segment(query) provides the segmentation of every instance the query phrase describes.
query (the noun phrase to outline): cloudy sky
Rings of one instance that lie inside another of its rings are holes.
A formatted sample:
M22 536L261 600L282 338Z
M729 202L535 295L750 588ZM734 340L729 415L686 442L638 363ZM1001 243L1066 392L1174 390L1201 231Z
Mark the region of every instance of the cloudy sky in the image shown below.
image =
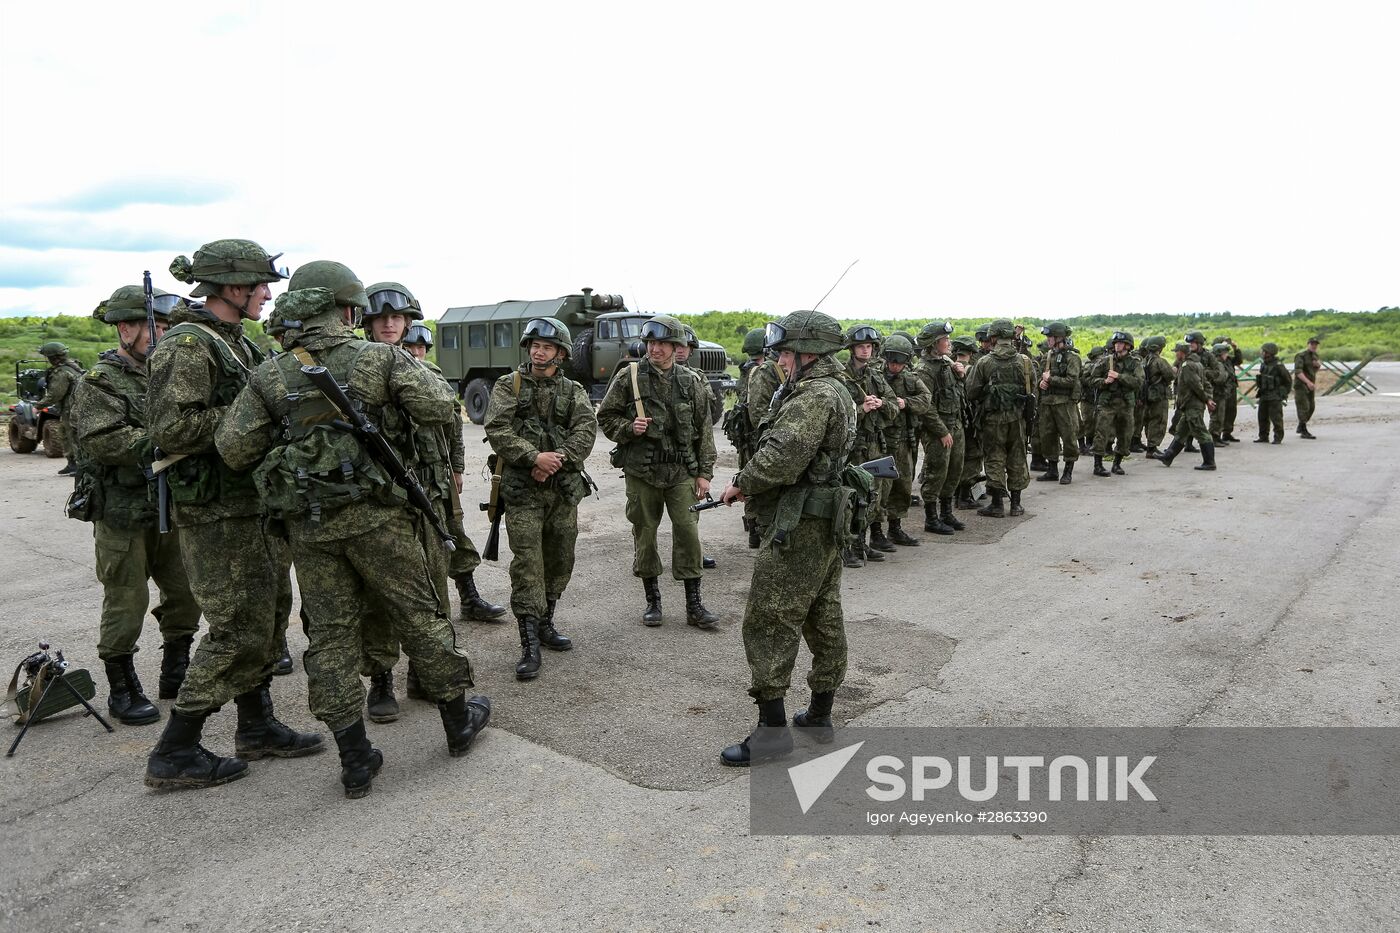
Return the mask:
M449 306L568 294L585 285L625 295L634 309L691 312L750 308L778 314L814 303L853 259L861 260L822 307L841 316L1222 312L1273 313L1300 307L1366 310L1400 303L1400 141L1394 60L1400 3L1235 2L611 3L224 2L41 3L0 0L0 314L83 312L146 268L170 291L169 260L217 237L252 237L293 266L314 259L340 259L367 281L397 279L415 291L432 317Z

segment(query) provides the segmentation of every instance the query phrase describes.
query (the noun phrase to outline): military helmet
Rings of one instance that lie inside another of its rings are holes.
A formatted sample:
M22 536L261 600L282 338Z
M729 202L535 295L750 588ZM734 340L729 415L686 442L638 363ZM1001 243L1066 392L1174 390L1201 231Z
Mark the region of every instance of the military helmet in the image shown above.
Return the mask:
M787 350L797 353L818 354L832 354L846 346L845 336L835 318L817 311L801 310L789 314L778 321L769 323L765 330L765 347L776 351Z
M974 333L975 338L979 343L986 342L989 338L991 324L984 324L977 328Z
M278 296L268 320L267 332L274 336L289 330L305 330L312 326L325 323L343 323L340 308L345 305L332 289L320 285L289 290Z
M1211 352L1214 354L1228 353L1232 352L1234 348L1230 344L1222 342L1218 342L1211 346Z
M1174 352L1179 352L1190 353L1190 348L1188 342L1184 341L1178 341L1174 346Z
M760 356L764 351L764 328L755 328L747 331L742 344L742 353L747 357Z
M1220 345L1222 344L1229 345L1229 340L1228 336L1223 336L1223 335L1215 338L1211 341L1212 345Z
M408 289L396 282L378 282L364 289L367 296L367 307L363 315L364 318L393 313L401 314L412 320L422 320L424 316L420 304Z
M1272 342L1265 342L1260 349L1262 354L1270 356L1278 355L1278 347L1276 343Z
M414 323L407 330L402 341L403 345L420 344L431 350L434 343L431 330L426 325L419 323Z
M844 339L845 346L848 350L861 343L871 343L878 349L883 339L878 329L869 325L854 325L845 332Z
M913 344L905 335L896 333L885 339L882 349L882 355L887 360L907 364L913 356L914 350Z
M1166 337L1154 335L1143 339L1140 346L1143 350L1156 351L1160 352L1164 350L1166 346Z
M67 356L69 352L69 348L63 343L56 341L51 341L44 344L38 348L38 352L43 356L51 360L57 358Z
M193 262L183 255L176 257L169 266L170 274L183 283L198 283L191 296L196 297L216 295L222 285L240 285L245 286L276 282L287 277L285 270L276 267L275 262L282 254L269 255L258 243L244 239L222 239L205 244L195 251Z
M1016 336L1014 323L1008 319L999 319L987 325L987 333L988 337L1003 339L1011 339Z
M975 353L978 348L976 338L966 335L962 335L951 339L951 346L955 352L971 354Z
M527 349L531 341L538 340L550 343L560 348L566 357L571 353L572 341L570 330L557 318L534 318L525 324L519 346Z
M1322 341L1322 335L1318 334L1308 338L1307 343L1310 344L1320 344Z
M1134 346L1134 339L1131 333L1126 331L1115 331L1112 335L1109 342L1111 344L1121 342L1125 342L1131 350Z
M331 291L337 305L366 309L370 306L364 286L352 270L339 262L323 260L318 260L301 265L292 276L288 284L289 291L312 288L322 288Z
M925 325L920 331L915 341L920 348L932 348L939 338L952 335L954 328L951 322L941 322L935 321Z
M1203 346L1206 344L1206 338L1202 332L1198 330L1193 330L1186 333L1183 338L1186 343L1197 343Z
M1089 358L1091 361L1099 358L1106 352L1106 348L1102 345L1091 348L1089 354Z
M915 336L906 330L898 330L893 332L892 332L890 336L901 336L910 342L911 346L915 343Z
M1041 327L1040 331L1044 336L1066 338L1072 335L1072 328L1062 322L1055 321Z
M138 285L128 285L116 289L110 297L97 305L92 314L95 319L114 325L123 321L146 321L144 286ZM180 297L153 287L152 309L155 316L161 319L167 318L180 302Z
M688 342L684 325L675 317L668 315L655 315L642 325L640 336L643 341L654 341L667 342L681 346L685 346Z
M686 344L691 350L699 350L699 339L692 327L685 325L684 328L687 339Z

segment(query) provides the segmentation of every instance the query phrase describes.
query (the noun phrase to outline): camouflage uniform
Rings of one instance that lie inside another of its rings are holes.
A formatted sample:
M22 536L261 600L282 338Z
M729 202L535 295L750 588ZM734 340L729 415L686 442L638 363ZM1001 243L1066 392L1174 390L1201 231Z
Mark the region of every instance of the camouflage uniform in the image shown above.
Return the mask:
M1079 457L1079 403L1082 391L1082 375L1083 365L1078 353L1073 349L1060 347L1047 351L1049 379L1049 388L1041 389L1038 413L1038 425L1042 454L1052 466L1059 457L1064 459L1067 470ZM1047 364L1042 360L1041 375L1047 371Z
M1166 432L1170 407L1170 393L1176 376L1172 365L1162 358L1161 352L1165 345L1165 339L1153 337L1143 341L1143 388L1141 395L1143 401L1145 440L1149 457L1154 457L1161 445Z
M1277 344L1265 343L1262 348L1263 357L1256 372L1256 386L1258 405L1258 435L1256 442L1266 442L1269 438L1269 430L1272 425L1274 444L1282 443L1284 432L1283 410L1289 391L1291 378L1288 369L1277 357Z
M1034 380L1030 360L1017 352L1009 336L999 340L991 352L978 361L967 378L966 389L968 399L981 407L980 435L988 487L994 501L978 513L995 517L1000 513L1003 493L1011 493L1011 515L1021 514L1020 494L1029 483L1023 406Z
M925 353L915 373L930 392L930 404L923 414L920 426L920 441L924 454L920 493L924 504L926 532L948 535L962 524L952 515L951 502L962 475L966 438L963 424L964 376L959 376L950 357L935 355L933 344L949 325L933 322L918 336ZM943 437L952 437L952 445L945 447L942 442ZM930 332L930 328L938 329L937 334Z
M1081 436L1080 441L1080 454L1092 453L1093 434L1097 420L1097 398L1092 379L1093 367L1106 351L1103 347L1094 347L1090 351L1082 369L1081 394L1079 406Z
M884 374L879 368L874 355L868 363L860 364L852 349L839 376L853 399L857 412L856 438L850 454L850 462L856 465L894 452L886 450L885 431L894 424L899 415L896 398ZM865 532L883 520L883 505L889 496L890 479L876 480L875 490L867 507L867 529L858 529L858 538L846 560L847 566L862 566L865 560L880 561L884 559L880 551L893 549L886 541L882 548L876 548L874 535L868 546L865 541ZM863 402L867 396L875 396L883 402L882 406L870 411L863 410ZM852 333L862 328L855 328L847 332L847 348L853 348Z
M1172 427L1173 437L1171 444L1158 459L1163 465L1170 466L1176 457L1185 447L1187 438L1194 439L1200 446L1204 462L1195 469L1214 470L1214 446L1204 419L1207 403L1213 399L1213 392L1198 354L1190 352L1185 341L1175 345L1180 360L1175 385L1176 411Z
M1225 376L1226 387L1217 395L1217 410L1212 415L1212 433L1217 436L1217 442L1238 442L1238 438L1233 436L1233 429L1238 411L1238 389L1239 381L1236 369L1243 364L1243 355L1241 350L1229 342L1227 338L1221 337L1216 340L1211 351Z
M1095 475L1106 475L1101 465L1110 439L1114 440L1114 472L1122 472L1120 464L1129 451L1132 437L1133 413L1137 393L1143 382L1141 361L1129 352L1119 358L1111 349L1094 366L1089 376L1097 397L1098 415L1094 438ZM1111 384L1106 380L1109 372L1117 372L1117 377Z
M887 447L894 456L899 478L890 482L885 512L893 531L902 520L910 506L923 417L930 409L933 400L929 387L917 374L912 361L913 346L906 341L910 356L900 373L892 373L887 359L885 375L896 398L904 400L904 408L898 411L895 421L886 434ZM893 335L886 344L885 353L897 344Z
M1309 438L1308 424L1312 418L1315 410L1315 390L1304 383L1301 377L1305 376L1315 385L1321 366L1320 356L1311 345L1295 355L1293 389L1298 423L1294 432Z
M967 497L959 508L976 508L976 503L971 497L971 488L984 473L983 438L980 429L981 418L979 408L969 397L969 404L972 410L965 424L965 438L963 466L960 480ZM966 390L967 379L978 362L990 353L990 348L980 344L969 358L964 379L964 386ZM986 330L979 328L979 344L983 339ZM986 498L985 494L980 498Z
M46 390L42 399L34 405L36 409L52 408L58 415L60 436L64 447L63 452L72 464L74 460L75 436L66 410L70 402L71 394L83 376L84 370L77 362L66 357L66 348L63 348L63 358L47 354L51 364L46 373ZM62 347L62 344L45 344L41 351L50 347ZM73 472L66 467L65 474Z

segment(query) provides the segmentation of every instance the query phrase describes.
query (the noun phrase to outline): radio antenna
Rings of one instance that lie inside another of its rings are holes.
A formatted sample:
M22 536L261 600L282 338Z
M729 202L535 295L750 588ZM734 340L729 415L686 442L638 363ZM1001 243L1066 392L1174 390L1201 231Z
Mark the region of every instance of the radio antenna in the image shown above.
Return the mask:
M642 313L642 311L639 300L636 293L634 286L629 286L633 292L634 304L637 306L633 309L639 313Z
M858 263L858 259L852 261L841 274L833 285L823 297L813 306L812 310L815 311L835 289L854 265Z

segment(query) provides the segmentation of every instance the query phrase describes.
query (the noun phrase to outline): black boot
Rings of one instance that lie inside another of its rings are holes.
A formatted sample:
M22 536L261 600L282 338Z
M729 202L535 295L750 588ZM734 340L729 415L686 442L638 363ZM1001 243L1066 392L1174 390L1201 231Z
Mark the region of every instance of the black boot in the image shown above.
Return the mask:
M1268 429L1266 427L1253 442L1256 443L1268 443L1269 441Z
M1036 477L1037 481L1055 481L1059 480L1058 460L1050 460L1047 467L1042 475Z
M1125 475L1125 471L1123 470L1121 465L1123 457L1121 456L1115 456L1112 468L1111 473L1115 475Z
M925 503L925 516L924 531L939 535L952 535L954 530L940 513L938 504L933 502Z
M1232 432L1228 432L1223 435L1223 439L1231 443L1243 443L1240 439L1234 436Z
M643 582L646 599L646 608L641 618L643 623L648 626L654 627L662 625L661 594L657 577L643 578Z
M145 695L136 674L132 654L105 659L104 665L109 684L108 710L114 718L126 725L143 725L157 721L160 717L160 712Z
M717 567L717 563L716 559L708 555L702 555L702 569L714 569Z
M966 526L955 515L953 507L953 501L951 497L944 497L939 500L939 517L943 525L955 532L965 530Z
M541 664L540 641L538 633L539 619L530 615L523 615L517 619L522 652L521 657L515 668L517 680L531 680L537 678Z
M1184 448L1184 443L1179 437L1173 437L1173 440L1166 450L1162 453L1158 459L1161 464L1165 466L1170 467L1176 456L1180 454Z
M1148 446L1145 455L1147 459L1159 459L1160 455L1160 450L1155 446Z
M1140 436L1135 436L1130 443L1129 451L1135 453L1140 453L1145 452L1146 448L1142 442Z
M885 535L882 522L874 522L870 527L870 547L876 550L888 553L892 553L898 550Z
M246 762L236 757L225 758L213 754L198 744L206 715L190 716L172 710L166 727L158 743L149 756L144 782L147 786L155 788L188 787L208 787L226 783L244 776L248 770Z
M1003 509L1003 492L998 489L990 490L991 502L987 505L977 510L977 514L987 517L993 517L1000 518L1005 516Z
M1196 452L1199 450L1193 437L1186 442L1185 451L1188 452Z
M1075 461L1066 461L1059 481L1060 485L1068 485L1072 483L1072 477Z
M321 736L314 733L298 733L276 719L269 687L266 682L258 687L235 697L238 714L238 725L235 734L235 749L238 756L246 760L255 760L266 757L298 757L318 752L323 749Z
M1298 432L1301 437L1305 439L1316 439L1316 436L1310 432L1305 424L1300 426L1300 428Z
M281 636L279 655L275 660L273 666L272 673L277 676L283 676L293 673L294 667L285 633Z
M771 760L781 758L791 753L794 746L792 734L787 727L783 698L760 702L758 729L740 743L726 748L721 753L721 764L734 767L748 767L754 761Z
M72 475L76 472L76 465L74 460L68 456L65 466L58 471L57 475L65 476Z
M861 531L859 543L860 552L862 553L865 560L869 562L881 562L885 560L884 554L880 551L869 544L867 537L869 529Z
M409 699L424 700L429 700L431 699L423 689L417 674L416 667L410 658L406 673L406 695Z
M1048 467L1048 463L1041 454L1032 454L1029 467L1031 471L1045 471Z
M683 581L686 597L687 624L703 629L711 629L716 627L718 623L718 617L708 610L702 603L700 591L701 578L691 578Z
M372 788L372 779L381 769L383 761L382 753L373 747L367 736L363 720L357 720L353 725L334 732L342 767L341 778L346 798L357 799L368 795Z
M889 519L889 529L890 527L889 539L893 544L905 547L911 547L921 545L919 539L914 538L904 531L902 527L902 519L893 517Z
M369 720L378 723L386 723L396 721L400 714L400 708L394 693L392 668L371 675L367 701L367 713Z
M808 709L796 713L793 718L793 726L810 731L806 732L820 744L830 744L834 739L834 730L831 715L834 699L834 692L813 692Z
M190 658L190 649L195 635L189 634L163 643L161 671L158 683L158 699L175 699L186 674Z
M1103 456L1099 455L1094 455L1094 464L1093 475L1097 477L1106 477L1111 475L1109 471L1103 466Z
M446 735L450 757L462 757L467 753L473 740L488 723L491 715L491 701L484 695L473 695L468 699L464 693L451 700L439 703L438 706Z
M1281 433L1275 433L1273 439L1272 443L1276 445L1283 443L1283 437Z
M554 616L557 600L549 599L547 603L546 614L539 620L538 631L538 639L543 646L555 651L566 651L571 649L572 645L571 639L559 632L554 625Z
M473 573L465 573L454 578L460 601L462 620L486 622L500 621L506 612L505 607L490 603L481 597L474 582Z
M842 555L843 565L844 568L863 568L865 565L863 545L858 541L850 547L843 549Z
M977 508L976 502L971 497L971 485L967 483L962 483L957 486L955 493L955 507L958 509L968 510Z
M1021 504L1021 490L1013 490L1009 492L1010 500L1010 504L1008 514L1012 517L1020 516L1024 514L1024 509Z
M1215 461L1215 449L1213 444L1203 444L1201 449L1203 463L1193 468L1197 470L1212 471L1217 469Z

